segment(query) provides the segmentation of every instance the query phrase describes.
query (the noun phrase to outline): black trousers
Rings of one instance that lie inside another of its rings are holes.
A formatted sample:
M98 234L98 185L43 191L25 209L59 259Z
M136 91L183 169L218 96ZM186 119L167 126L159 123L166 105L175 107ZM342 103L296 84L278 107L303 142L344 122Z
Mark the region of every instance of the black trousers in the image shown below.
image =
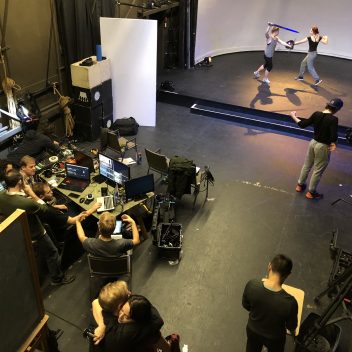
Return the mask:
M247 333L247 339L246 352L261 352L264 345L268 350L268 352L284 352L286 336L284 335L282 339L272 340L259 335L254 332L247 327L246 329Z
M264 55L264 67L269 73L272 70L273 66L273 59L271 56L270 58Z

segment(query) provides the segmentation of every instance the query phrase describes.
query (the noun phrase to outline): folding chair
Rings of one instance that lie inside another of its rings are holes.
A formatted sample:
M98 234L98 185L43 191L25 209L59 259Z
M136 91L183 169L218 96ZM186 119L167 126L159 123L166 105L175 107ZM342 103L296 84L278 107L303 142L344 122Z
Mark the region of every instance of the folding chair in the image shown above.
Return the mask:
M100 290L106 283L118 280L127 281L131 290L132 268L131 254L125 254L121 256L117 257L99 257L89 254L87 256L90 274L91 284L91 298L94 299L98 296Z
M123 137L119 137L115 132L109 131L108 130L107 137L107 146L117 152L120 156L122 160L124 159L125 155L125 153L129 150L134 149L137 157L138 152L136 138L127 139Z
M147 172L149 175L150 170L154 171L160 174L160 177L167 177L169 168L169 158L168 158L164 155L160 154L160 149L154 152L148 149L145 149L145 152L148 165L148 172Z

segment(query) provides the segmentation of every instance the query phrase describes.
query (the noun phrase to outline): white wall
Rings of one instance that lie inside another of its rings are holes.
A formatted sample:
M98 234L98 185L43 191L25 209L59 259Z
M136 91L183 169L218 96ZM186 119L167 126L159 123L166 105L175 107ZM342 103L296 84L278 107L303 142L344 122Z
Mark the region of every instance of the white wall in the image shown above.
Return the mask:
M155 126L156 118L156 65L157 43L157 21L132 19L110 18L100 18L101 36L101 40L103 56L108 57L111 61L112 87L114 110L114 120L118 118L133 116L141 126Z
M268 21L298 30L299 34L281 30L279 37L285 41L292 39L301 39L307 36L312 25L317 24L322 35L328 35L330 41L328 45L319 44L318 53L327 55L352 59L352 41L350 35L352 31L352 0L346 0L297 0L293 1L271 0L200 0L198 7L198 16L195 57L197 62L201 60L206 56L211 56L240 51L263 50L265 45L264 33L266 29ZM306 52L309 44L302 44L296 47L294 51Z

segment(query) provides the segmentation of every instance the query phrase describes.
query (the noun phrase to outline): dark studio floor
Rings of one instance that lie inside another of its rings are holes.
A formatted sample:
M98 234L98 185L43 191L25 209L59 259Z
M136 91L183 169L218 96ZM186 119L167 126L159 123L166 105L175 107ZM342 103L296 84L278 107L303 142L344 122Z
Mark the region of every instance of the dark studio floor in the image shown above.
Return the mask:
M282 252L290 256L294 262L293 272L287 283L305 290L304 317L313 311L318 312L312 299L325 288L332 264L329 254L329 245L333 229L338 228L349 235L352 221L350 205L340 203L332 207L330 203L339 198L352 199L351 171L351 151L339 147L334 154L318 190L324 193L324 200L308 202L303 195L295 193L295 186L309 140L252 128L229 122L191 114L186 108L157 103L157 124L155 128L140 127L137 139L140 148L161 149L167 156L180 155L193 159L198 166L208 165L215 178L215 186L210 188L209 200L203 204L205 193L199 195L196 208L192 210L193 195L186 195L176 206L177 221L182 223L184 236L183 257L179 265L172 266L157 257L157 252L150 239L141 244L134 252L132 290L146 296L157 307L165 321L163 333L179 332L182 344L188 344L190 352L244 352L247 312L240 306L243 289L248 279L264 277L268 262L274 254ZM65 331L59 342L61 350L65 352L87 351L88 347L79 330L53 316L51 312L84 329L89 323L89 289L87 261L84 257L69 270L77 275L76 281L69 285L44 291L46 308L50 316L49 325L51 329L61 328ZM233 94L246 100L248 107L256 92L258 83L250 77L257 63L241 58L241 72L234 73L230 61L250 54L243 53L216 58L213 68L180 72L181 78L173 71L158 80L171 79L178 88L207 92L206 98L241 105L238 101L230 100L230 89L240 84L241 89L236 88ZM351 70L345 71L346 83L332 81L335 74L319 65L333 63L335 59L320 57L318 68L327 84L319 88L319 92L327 91L314 100L312 94L299 93L300 104L295 105L298 111L301 105L305 112L321 108L329 98L339 92L346 95L344 109L339 116L347 118L351 111L352 101L346 99L351 87ZM271 92L283 92L283 83L277 83L284 63L279 57L288 53L277 53L277 67L271 78ZM292 109L286 98L274 97L272 105L255 104L256 108L273 110ZM343 337L346 341L339 352L352 352L348 338L352 331L352 322L343 323ZM132 166L132 177L145 174L147 170L144 152L142 165ZM293 77L301 56L297 56L297 65L290 65L289 76ZM290 80L290 86L304 85L305 89L311 90L305 84ZM244 94L243 86L251 85L250 93ZM163 191L166 187L159 182L156 191ZM182 75L193 75L190 81L183 80ZM292 351L292 343L288 341L286 351ZM341 59L342 64L352 65L346 61ZM85 143L84 147L89 150L91 146ZM215 73L220 73L218 81Z

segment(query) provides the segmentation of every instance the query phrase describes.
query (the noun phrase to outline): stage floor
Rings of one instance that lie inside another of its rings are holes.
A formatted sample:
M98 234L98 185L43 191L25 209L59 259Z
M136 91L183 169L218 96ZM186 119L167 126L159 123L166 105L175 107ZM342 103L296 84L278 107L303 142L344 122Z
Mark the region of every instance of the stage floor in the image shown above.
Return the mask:
M331 98L338 97L344 101L344 108L338 113L339 125L352 126L352 99L351 95L352 87L352 61L319 55L316 62L316 69L323 81L318 87L313 86L314 81L307 71L303 82L294 80L298 73L300 63L305 54L284 52L276 52L274 58L274 67L269 78L271 82L270 87L259 79L253 78L253 73L262 62L263 52L245 52L224 55L213 58L213 66L196 68L188 70L177 69L171 70L165 70L158 75L158 83L168 80L173 82L176 92L195 97L224 103L284 114L288 114L291 110L296 110L299 116L307 117L316 110L322 110Z

